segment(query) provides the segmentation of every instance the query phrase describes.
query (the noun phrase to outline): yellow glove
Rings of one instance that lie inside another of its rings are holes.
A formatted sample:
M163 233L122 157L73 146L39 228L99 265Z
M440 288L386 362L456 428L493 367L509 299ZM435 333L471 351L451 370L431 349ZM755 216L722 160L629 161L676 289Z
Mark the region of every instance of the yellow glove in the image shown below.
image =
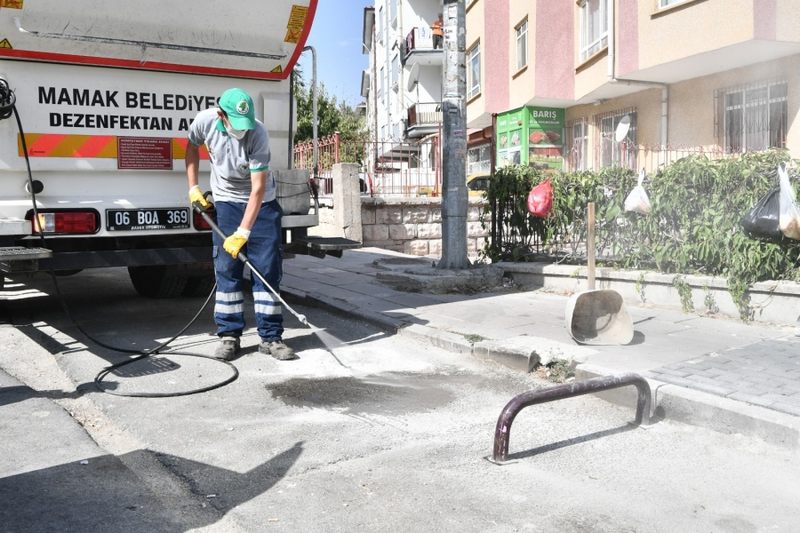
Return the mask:
M236 231L236 232L226 238L223 244L224 250L230 254L234 258L236 259L241 249L246 243L250 235L250 231L240 227Z
M206 211L213 208L213 204L205 197L198 184L189 189L189 199L191 204L199 206L202 210Z

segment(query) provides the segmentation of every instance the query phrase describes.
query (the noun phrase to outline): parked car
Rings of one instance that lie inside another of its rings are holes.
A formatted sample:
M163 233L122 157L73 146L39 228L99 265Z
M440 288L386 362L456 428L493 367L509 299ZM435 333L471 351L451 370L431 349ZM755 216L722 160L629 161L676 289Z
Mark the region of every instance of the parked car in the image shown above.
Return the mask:
M483 196L489 188L489 181L491 178L491 174L480 173L472 174L467 177L467 187L469 196Z

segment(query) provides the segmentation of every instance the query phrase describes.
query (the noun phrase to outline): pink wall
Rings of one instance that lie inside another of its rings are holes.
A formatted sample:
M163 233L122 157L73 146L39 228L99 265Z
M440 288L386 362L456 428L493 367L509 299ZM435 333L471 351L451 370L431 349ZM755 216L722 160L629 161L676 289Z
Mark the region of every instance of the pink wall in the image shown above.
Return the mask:
M535 57L533 61L535 68L535 96L542 98L559 98L570 99L574 98L574 60L575 62L573 3L569 2L546 0L536 0L536 28L529 27L529 39L532 31L535 37Z
M753 0L754 16L754 39L776 40L776 22L777 0Z
M628 73L638 70L639 66L638 48L639 44L638 25L638 0L618 0L617 6L616 47L615 51L616 59L615 76L624 77Z
M509 107L509 81L510 77L509 38L510 33L509 16L509 0L487 0L483 2L485 27L484 32L484 40L481 44L482 63L483 69L481 82L486 111L492 113L504 111ZM473 43L467 43L468 47Z

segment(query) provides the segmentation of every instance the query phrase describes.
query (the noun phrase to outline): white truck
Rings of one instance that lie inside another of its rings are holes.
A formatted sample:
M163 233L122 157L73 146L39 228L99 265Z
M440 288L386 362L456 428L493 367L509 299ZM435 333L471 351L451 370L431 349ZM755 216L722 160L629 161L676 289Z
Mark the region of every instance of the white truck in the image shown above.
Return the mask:
M317 0L239 0L235 2L166 2L162 0L0 0L0 203L0 280L4 273L50 270L66 273L92 267L127 266L137 292L154 298L207 293L212 283L210 231L192 211L188 202L184 160L187 128L198 111L216 105L217 98L227 87L240 87L252 94L259 117L270 133L273 172L294 196L307 190L308 173L292 170L291 135L293 120L289 75L304 47L315 14ZM338 254L355 243L304 240L306 229L319 223L304 197L305 209L286 210L283 221L288 240L305 252ZM203 152L201 187L208 191L207 153ZM34 220L33 201L37 205L38 221Z

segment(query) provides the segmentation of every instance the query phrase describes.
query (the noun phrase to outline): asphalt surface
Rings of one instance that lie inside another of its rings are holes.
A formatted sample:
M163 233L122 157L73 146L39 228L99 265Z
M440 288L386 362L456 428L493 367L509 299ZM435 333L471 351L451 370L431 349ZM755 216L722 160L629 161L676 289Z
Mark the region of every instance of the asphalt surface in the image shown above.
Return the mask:
M257 337L251 329L244 338L245 354L234 362L240 377L230 385L201 394L168 398L130 398L97 392L92 381L100 368L128 357L89 343L65 317L45 278L12 286L5 291L0 340L0 406L4 451L0 459L0 531L568 531L795 531L800 486L796 448L752 436L737 426L724 433L659 417L649 428L632 427L633 404L616 405L587 396L532 407L519 414L511 432L511 460L499 466L490 461L496 419L503 406L515 395L552 384L508 366L502 356L475 352L478 344L509 340L489 337L491 321L511 323L524 336L531 320L541 320L536 333L545 331L547 303L558 295L531 295L533 307L503 308L495 302L521 295L512 291L480 295L399 295L395 304L380 283L363 288L370 313L329 314L306 304L331 305L324 290L302 301L294 279L313 291L320 282L298 268L296 258L287 262L287 291L296 294L291 303L338 343L329 352L319 336L287 317L287 341L299 351L300 360L284 363L256 354ZM60 279L73 315L83 328L104 342L124 346L151 347L180 329L203 299L155 301L137 297L118 268ZM215 349L208 312L173 345L174 352L125 367L106 380L112 392L181 392L229 377L228 365L186 354L208 355ZM323 269L334 292L348 288L327 260L307 263L309 269ZM361 306L361 297L352 295L340 305ZM399 336L388 326L402 320ZM659 339L648 332L644 344ZM414 298L426 298L414 308Z

